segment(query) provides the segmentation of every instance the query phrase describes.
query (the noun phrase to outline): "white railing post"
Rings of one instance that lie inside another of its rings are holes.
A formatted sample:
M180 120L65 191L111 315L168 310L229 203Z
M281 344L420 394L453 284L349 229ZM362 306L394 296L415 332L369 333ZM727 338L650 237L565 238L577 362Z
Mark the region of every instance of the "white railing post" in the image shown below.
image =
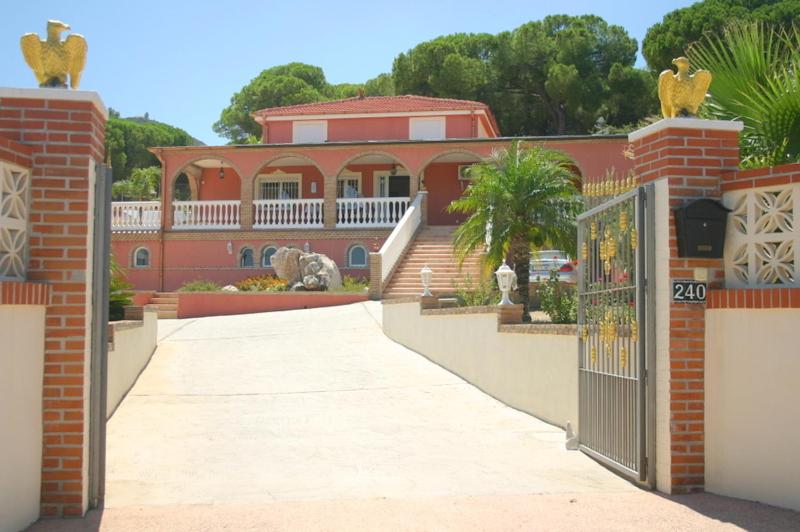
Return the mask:
M323 209L324 199L320 198L308 199L268 200L254 200L254 221L253 228L257 229L274 228L323 228Z
M420 191L408 208L404 208L404 212L396 226L379 251L381 272L380 277L380 283L385 284L422 223L423 217L422 208L425 203L426 191ZM402 205L402 201L395 204L399 209ZM377 289L371 288L370 292L381 292ZM391 218L396 215L398 210L389 217Z
M367 228L392 227L399 223L403 215L409 207L410 199L406 197L398 198L380 198L338 198L336 208L337 215L336 226L340 228Z
M111 227L112 231L156 231L160 229L161 225L161 207L159 201L126 201L122 202L112 202L111 211Z
M210 201L173 201L173 229L179 230L190 229L238 229L240 225L240 208L241 202L237 200L214 200Z

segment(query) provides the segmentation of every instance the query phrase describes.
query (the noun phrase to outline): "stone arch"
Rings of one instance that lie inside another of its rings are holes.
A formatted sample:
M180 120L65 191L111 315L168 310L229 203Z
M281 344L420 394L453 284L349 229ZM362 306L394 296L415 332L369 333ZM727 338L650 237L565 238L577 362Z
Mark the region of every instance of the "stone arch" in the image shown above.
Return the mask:
M367 150L369 151L360 152L348 158L340 165L335 173L336 178L346 169L348 165L352 164L359 159L368 156L382 156L390 158L396 161L400 165L409 171L410 175L414 169L399 156L389 151L377 150Z
M170 192L171 193L174 182L181 173L185 173L185 169L194 163L203 160L219 160L230 166L236 172L240 179L242 179L243 175L238 165L231 159L223 155L211 154L206 154L194 157L186 161L176 170L172 172L167 180Z
M453 149L445 150L430 157L420 165L420 173L424 172L427 167L438 159L442 157L450 155L461 154L478 159L480 161L486 160L489 156L480 154L471 150L464 148L455 148Z
M317 160L305 154L297 152L287 152L285 153L275 154L260 162L255 166L255 170L252 176L249 176L251 180L250 186L252 197L256 198L256 190L257 182L255 178L267 167L283 159L293 158L302 160L317 169L322 178L322 185L324 188L326 175L322 167Z

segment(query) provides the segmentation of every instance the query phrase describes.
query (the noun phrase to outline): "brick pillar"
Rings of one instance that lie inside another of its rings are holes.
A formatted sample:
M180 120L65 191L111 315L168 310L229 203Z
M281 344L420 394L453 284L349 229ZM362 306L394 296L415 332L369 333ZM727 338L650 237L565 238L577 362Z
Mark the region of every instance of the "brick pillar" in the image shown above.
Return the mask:
M240 226L242 230L251 230L253 226L253 206L254 176L240 176L241 186L240 199L241 197L240 214Z
M711 287L720 285L723 278L723 259L694 259L678 258L673 210L691 200L701 198L719 199L721 174L739 165L738 134L742 127L740 122L716 121L693 119L666 119L629 134L635 157L635 171L643 183L656 182L656 196L650 204L656 212L656 302L652 307L656 314L656 459L657 488L668 493L680 493L703 490L705 482L704 427L704 409L705 305L671 303L671 279L689 279L708 280Z
M325 176L323 189L324 201L323 211L324 221L324 228L328 229L332 229L336 227L336 193L337 175Z
M97 93L60 89L0 89L0 134L32 148L30 251L28 280L48 282L52 291L51 302L46 311L43 393L43 453L41 487L41 512L43 516L81 516L88 507L88 415L91 315L91 276L94 164L103 161L103 143L107 112Z
M371 300L380 300L382 296L382 256L380 253L372 252L369 255L369 284L368 295Z

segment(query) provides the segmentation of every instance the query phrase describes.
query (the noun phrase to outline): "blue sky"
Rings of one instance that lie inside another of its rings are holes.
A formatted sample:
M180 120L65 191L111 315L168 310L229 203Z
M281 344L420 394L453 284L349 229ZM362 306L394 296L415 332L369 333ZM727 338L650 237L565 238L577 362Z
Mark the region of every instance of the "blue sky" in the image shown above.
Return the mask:
M674 9L692 4L692 0L618 0L602 2L586 0L565 0L557 2L502 0L463 0L390 2L353 0L333 2L242 0L177 2L141 0L121 2L32 0L17 2L0 17L0 87L35 87L35 80L19 52L18 39L25 32L45 33L46 19L55 18L70 24L75 32L85 35L89 43L88 62L80 88L99 92L106 105L119 110L123 116L149 114L152 118L181 127L208 144L225 143L210 129L233 94L265 68L298 60L322 67L330 83L362 82L390 69L395 55L438 35L460 32L498 33L550 14L597 14L609 22L623 26L640 44L647 28Z

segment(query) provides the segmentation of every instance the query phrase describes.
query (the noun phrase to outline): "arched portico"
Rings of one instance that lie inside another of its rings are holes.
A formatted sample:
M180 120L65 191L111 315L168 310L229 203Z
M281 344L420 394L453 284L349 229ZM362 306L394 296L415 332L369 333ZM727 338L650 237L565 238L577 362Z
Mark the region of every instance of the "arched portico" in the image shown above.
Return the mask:
M467 169L472 165L483 161L485 157L470 150L459 148L441 152L429 158L422 167L421 178L424 188L429 192L427 206L427 220L430 225L457 225L463 222L463 215L455 213L446 213L447 206L454 200L460 197L469 184L469 177Z

